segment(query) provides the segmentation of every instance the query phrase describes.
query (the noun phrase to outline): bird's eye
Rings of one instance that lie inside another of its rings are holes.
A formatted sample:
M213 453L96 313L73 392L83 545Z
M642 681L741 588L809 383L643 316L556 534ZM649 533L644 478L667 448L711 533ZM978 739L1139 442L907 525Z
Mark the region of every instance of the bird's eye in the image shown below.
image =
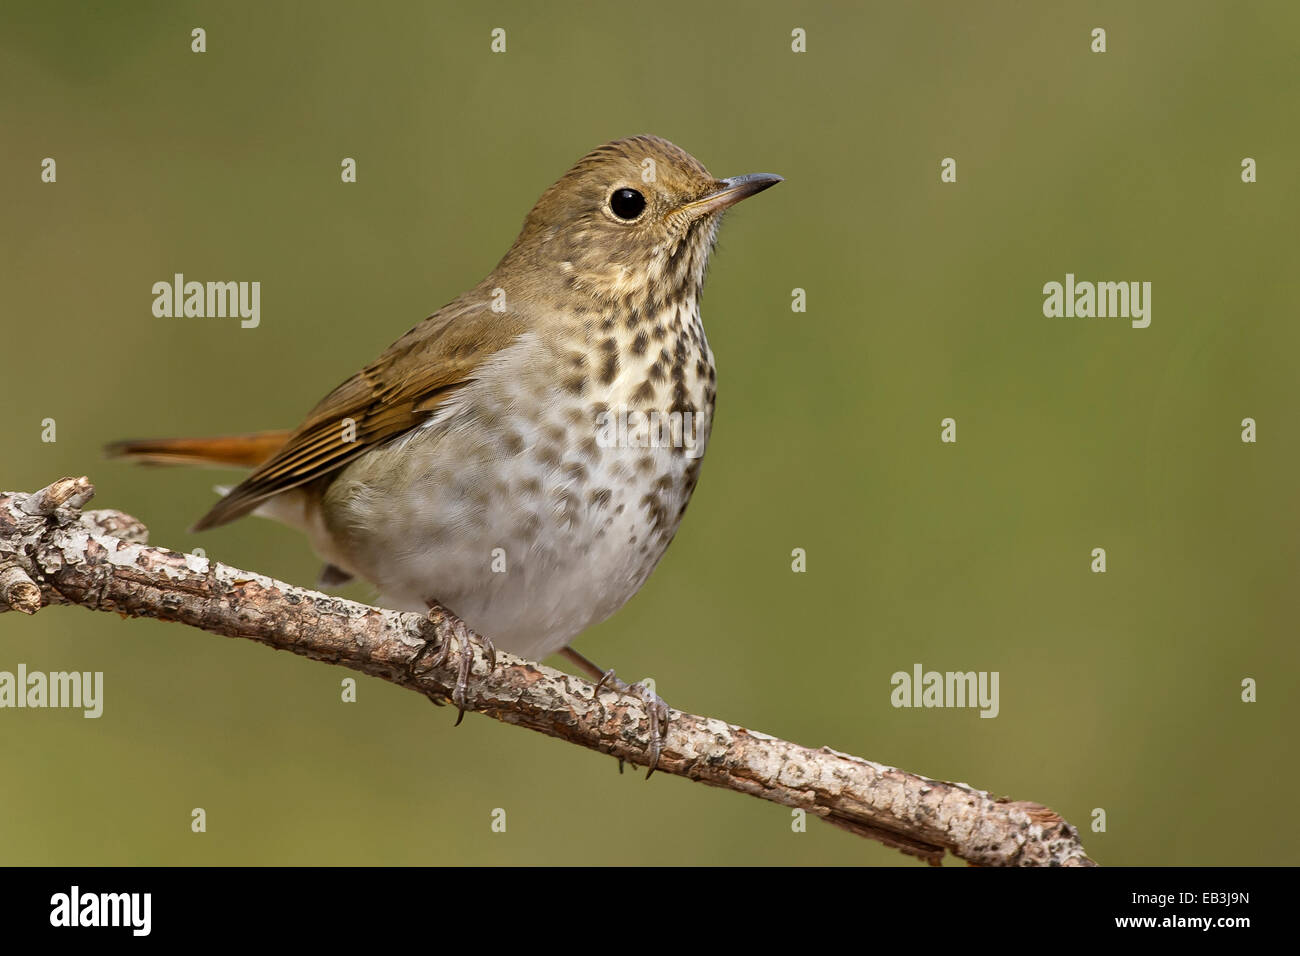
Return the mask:
M634 220L641 214L646 205L646 200L642 193L630 188L623 188L613 191L609 201L611 210L620 218L626 220Z

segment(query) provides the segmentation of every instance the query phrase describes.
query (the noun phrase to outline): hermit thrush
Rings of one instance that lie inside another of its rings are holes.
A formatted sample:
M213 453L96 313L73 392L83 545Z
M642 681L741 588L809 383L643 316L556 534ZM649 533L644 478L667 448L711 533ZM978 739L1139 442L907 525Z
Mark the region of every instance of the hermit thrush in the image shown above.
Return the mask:
M151 461L252 466L254 470L195 525L202 530L256 512L303 530L326 563L325 584L360 576L375 586L389 606L458 617L461 650L456 702L462 709L472 651L462 622L504 649L535 660L560 650L607 682L611 677L567 647L574 636L618 610L645 582L674 536L695 486L715 404L715 369L698 312L702 285L723 210L782 180L768 173L718 180L688 153L658 137L638 136L605 144L586 155L539 198L512 247L488 277L406 333L380 356L325 397L296 430L217 438L126 441L110 446L110 453ZM666 707L655 697L650 708L655 764Z

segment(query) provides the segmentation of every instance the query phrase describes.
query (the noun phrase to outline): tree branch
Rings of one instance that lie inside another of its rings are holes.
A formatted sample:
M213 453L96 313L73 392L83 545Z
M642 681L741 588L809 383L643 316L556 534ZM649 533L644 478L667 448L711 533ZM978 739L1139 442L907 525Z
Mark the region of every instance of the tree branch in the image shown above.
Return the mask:
M449 700L456 682L455 654L444 668L432 666L433 650L454 637L450 628L418 614L385 610L307 590L202 558L146 545L147 529L136 519L115 511L80 511L94 493L87 478L65 478L34 494L0 493L0 610L33 613L45 605L76 604L90 609L180 622L217 634L248 639L365 673L416 691L441 704ZM965 785L936 781L826 748L810 749L715 719L674 711L657 770L802 809L840 827L938 864L946 850L973 864L1094 866L1080 845L1077 830L1052 811L1035 803L1000 800ZM605 690L597 697L592 682L502 653L492 672L477 646L466 708L640 765L646 764L648 720L641 700Z

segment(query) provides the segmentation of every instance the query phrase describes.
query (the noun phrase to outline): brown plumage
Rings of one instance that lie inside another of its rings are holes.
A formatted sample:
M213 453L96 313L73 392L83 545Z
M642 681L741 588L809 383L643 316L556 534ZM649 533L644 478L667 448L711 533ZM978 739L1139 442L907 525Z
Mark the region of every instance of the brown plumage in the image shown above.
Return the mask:
M471 304L459 299L411 330L368 366L333 390L311 411L304 422L252 474L227 494L193 527L196 531L218 526L245 515L267 499L333 473L374 446L408 431L428 418L442 401L467 381L484 358L510 343L522 330L522 323L494 314L480 302Z
M702 285L722 210L780 180L765 174L719 181L682 149L657 137L641 136L609 143L587 154L539 198L510 249L488 277L403 335L376 359L324 397L292 433L277 432L212 439L119 442L109 451L146 461L247 465L255 470L201 518L195 529L212 528L255 510L303 529L339 579L349 573L370 580L396 607L445 605L507 649L539 659L621 606L645 581L673 536L694 486L711 421L716 376L698 311ZM600 416L620 408L688 420L698 447L611 444L597 440Z

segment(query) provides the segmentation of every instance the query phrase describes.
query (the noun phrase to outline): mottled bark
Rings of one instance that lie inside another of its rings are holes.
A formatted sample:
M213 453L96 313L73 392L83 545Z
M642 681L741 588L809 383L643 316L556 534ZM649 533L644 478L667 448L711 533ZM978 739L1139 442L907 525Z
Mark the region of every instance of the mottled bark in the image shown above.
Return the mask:
M441 703L449 700L456 681L456 654L441 668L432 663L442 641L455 640L450 626L419 615L380 609L301 588L195 556L146 545L147 531L138 520L114 511L80 511L94 492L87 478L63 479L32 495L0 493L0 609L31 613L48 604L74 604L95 610L176 621L217 634L248 639L349 668L407 687ZM825 748L811 749L711 718L674 711L657 770L802 809L840 827L937 863L947 850L970 863L985 865L1092 865L1079 843L1077 830L1052 811L1034 803L1000 800L964 785L933 780ZM481 649L476 646L466 709L642 765L646 764L648 720L642 701L606 690L597 697L592 682L502 653L491 673Z

